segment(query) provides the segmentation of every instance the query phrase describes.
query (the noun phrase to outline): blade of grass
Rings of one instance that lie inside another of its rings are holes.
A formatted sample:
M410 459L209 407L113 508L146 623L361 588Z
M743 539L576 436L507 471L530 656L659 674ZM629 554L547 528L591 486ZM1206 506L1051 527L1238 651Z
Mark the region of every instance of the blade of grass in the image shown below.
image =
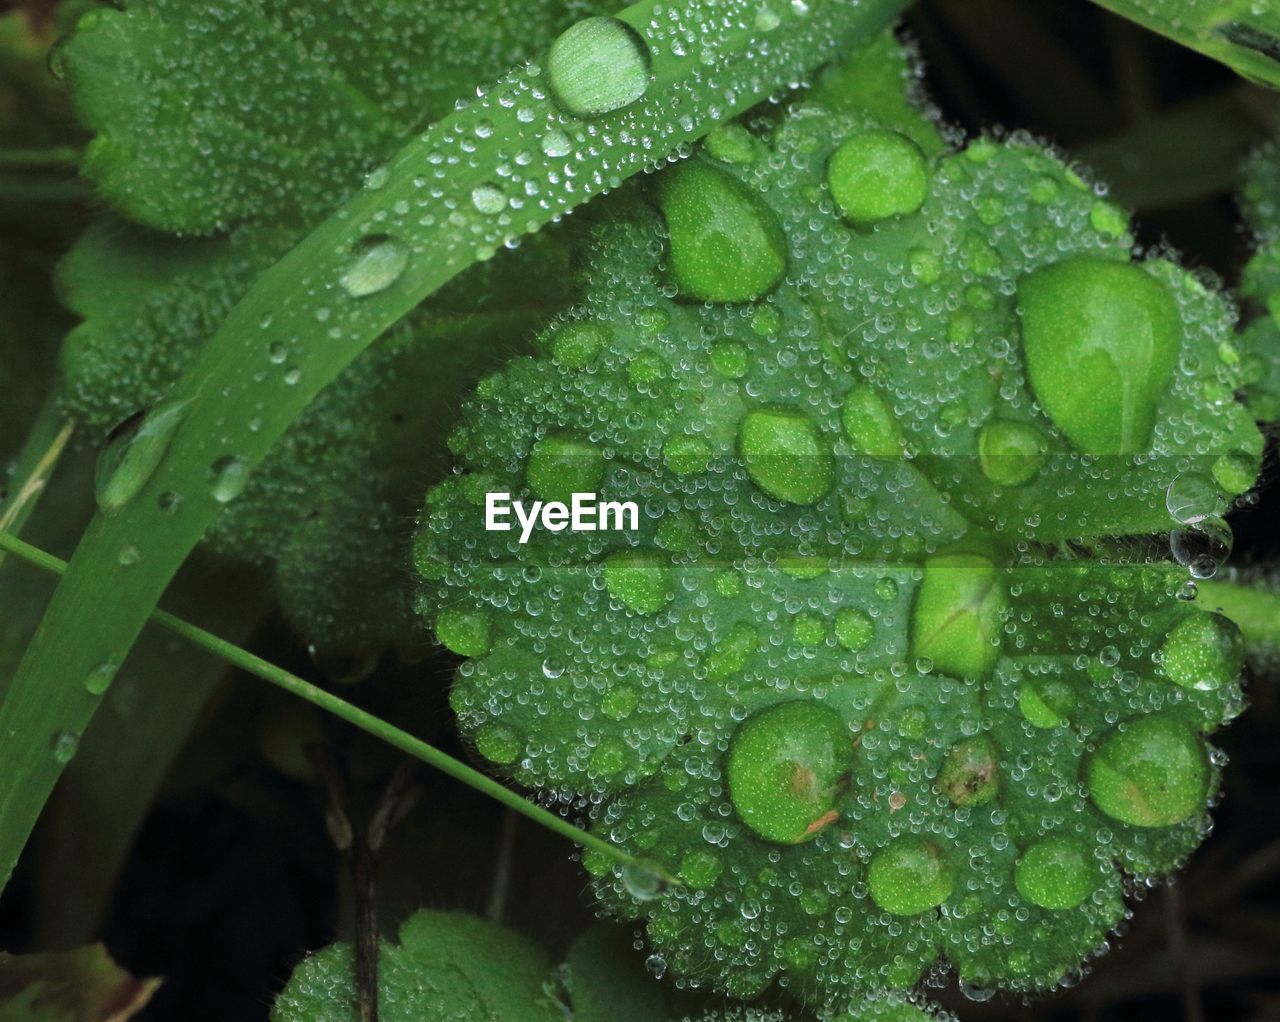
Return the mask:
M54 793L30 847L36 916L32 942L39 947L73 946L95 940L123 866L154 802L170 780L171 768L212 707L218 703L229 668L222 659L193 652L189 644L160 629L147 629L79 744L78 750ZM272 591L260 573L241 565L230 565L196 554L166 592L166 607L188 619L195 616L218 634L241 645L270 610Z
M217 657L343 720L506 806L549 830L621 864L652 868L649 864L630 855L609 842L574 825L563 818L527 800L517 792L371 713L218 636L163 610L154 610L148 617L155 623ZM0 533L0 548L41 569L63 576L69 570L66 562L11 535Z
M1280 9L1243 0L1093 0L1102 7L1227 65L1246 78L1273 88L1280 88Z
M616 15L649 44L651 78L644 96L624 109L587 121L564 114L551 96L549 75L533 64L510 73L467 105L411 142L355 196L256 282L177 384L168 407L182 409L167 452L117 516L95 518L80 545L0 709L0 882L7 877L62 768L57 751L84 729L100 700L84 683L122 661L171 577L226 501L306 404L367 346L429 294L466 268L633 175L807 74L839 51L885 28L908 0L831 0L763 6L756 0L692 0L681 6L646 0ZM357 262L373 250L382 271L352 273ZM499 185L503 197L500 212L493 201Z
M30 147L0 148L0 168L33 168L52 167L77 168L83 155L82 149L72 146L51 146L42 148Z
M33 511L40 496L44 491L74 431L74 426L61 411L58 392L54 390L47 395L15 460L10 481L4 499L0 504L0 532L19 533Z

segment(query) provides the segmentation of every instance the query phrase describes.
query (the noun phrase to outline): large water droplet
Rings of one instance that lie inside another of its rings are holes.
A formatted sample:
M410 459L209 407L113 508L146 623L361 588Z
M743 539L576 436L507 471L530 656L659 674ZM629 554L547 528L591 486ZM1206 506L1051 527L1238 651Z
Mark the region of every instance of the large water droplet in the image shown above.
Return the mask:
M591 17L578 22L562 33L552 45L547 58L547 79L555 99L568 112L581 117L593 117L626 107L640 98L647 89L650 78L650 57L647 44L635 29L619 19L606 17Z
M803 413L785 408L764 408L750 411L741 424L738 440L739 452L753 481L766 493L780 500L796 504L815 504L831 487L834 477L834 463L830 449L815 427Z
M572 142L566 133L558 129L549 129L541 140L541 148L544 155L553 158L561 158L569 155L572 150Z
M89 694L97 696L106 693L119 668L119 664L112 659L101 664L89 671L84 680L84 687Z
M811 839L838 818L835 803L853 752L853 743L842 719L834 710L816 702L794 701L771 707L751 717L737 731L730 742L727 772L732 804L742 821L768 841L795 845Z
M244 490L249 478L249 470L247 462L242 458L235 456L224 456L213 463L210 468L210 494L219 503L228 503L238 497Z
M357 242L352 250L350 262L340 279L341 287L352 297L363 297L383 291L396 282L402 275L408 263L409 250L405 243L388 235L370 235Z
M658 897L667 889L668 881L662 871L652 864L644 862L630 862L622 867L621 876L623 885L629 895L639 901L648 901Z
M50 746L54 759L60 764L64 765L70 762L77 752L79 739L75 733L67 730L57 731L50 739Z
M1171 516L1176 522L1187 525L1199 523L1208 516L1218 514L1224 509L1218 486L1209 477L1193 472L1185 472L1175 477L1166 490L1166 506Z
M827 182L835 202L846 219L860 226L866 226L891 217L907 215L916 212L928 197L930 186L930 173L927 159L916 143L902 134L887 130L873 130L857 134L843 142L833 154L828 165Z
M1192 576L1199 579L1210 579L1230 556L1233 544L1233 536L1231 528L1223 518L1211 515L1188 526L1172 530L1169 539L1172 554L1177 562L1187 568Z
M507 206L507 198L500 188L492 184L485 183L475 187L472 192L472 202L477 211L487 215L493 215L501 212Z
M187 404L183 401L158 408L141 420L131 419L116 430L99 456L95 470L95 498L101 511L108 515L118 512L138 493L154 473L168 448L181 421Z

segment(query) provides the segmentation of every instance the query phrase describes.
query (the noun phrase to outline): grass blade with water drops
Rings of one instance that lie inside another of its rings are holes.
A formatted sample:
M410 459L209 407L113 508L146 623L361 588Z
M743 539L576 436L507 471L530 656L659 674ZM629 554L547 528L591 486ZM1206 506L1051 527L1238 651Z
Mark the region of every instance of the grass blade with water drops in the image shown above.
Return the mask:
M1275 88L1280 88L1280 10L1273 5L1255 0L1094 0L1101 6L1221 62L1252 81Z

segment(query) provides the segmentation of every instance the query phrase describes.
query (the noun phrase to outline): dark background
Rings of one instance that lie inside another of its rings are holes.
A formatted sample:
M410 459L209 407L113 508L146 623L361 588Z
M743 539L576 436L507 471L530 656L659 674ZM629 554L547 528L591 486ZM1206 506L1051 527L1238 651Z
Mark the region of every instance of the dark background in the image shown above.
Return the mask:
M134 974L164 975L166 983L143 1018L199 1021L264 1019L272 997L303 952L350 933L353 887L324 827L325 789L299 752L308 741L323 744L348 790L353 817L366 819L399 760L395 753L251 679L196 662L203 654L168 650L180 685L185 671L218 672L220 688L188 738L117 876L111 852L97 844L101 829L78 813L74 791L60 790L0 908L0 947L16 950L65 946L96 937ZM1048 139L1111 182L1116 199L1138 210L1142 245L1168 244L1233 285L1250 250L1233 198L1240 159L1260 138L1280 128L1277 100L1214 64L1077 0L922 0L905 22L927 65L929 90L947 118L973 132L1018 128ZM1230 756L1214 833L1174 883L1144 893L1115 951L1095 963L1080 986L1032 1003L1000 998L979 1005L950 990L936 993L966 1020L1265 1022L1280 1020L1280 711L1276 678L1258 670L1249 678L1250 710L1218 739ZM486 912L542 940L556 955L593 918L584 883L568 844L423 767L414 774L418 805L393 832L379 862L378 903L386 931L421 905ZM444 696L453 665L445 655L424 649L422 662L404 666L385 660L343 694L463 758ZM66 198L37 227L0 199L0 235L21 256L17 272L33 304L47 300L50 267L93 205L69 180ZM1237 539L1232 564L1251 569L1280 555L1279 493L1264 483L1255 506L1231 516ZM307 677L332 684L372 665L318 664L269 616L249 637L249 647ZM84 514L85 466L73 462L48 500L68 510L33 537L64 554ZM262 583L196 562L179 585L236 599ZM57 105L28 112L43 120L30 130L64 141L76 131ZM19 571L19 592L38 607L48 583ZM26 5L38 16L54 13L46 3Z

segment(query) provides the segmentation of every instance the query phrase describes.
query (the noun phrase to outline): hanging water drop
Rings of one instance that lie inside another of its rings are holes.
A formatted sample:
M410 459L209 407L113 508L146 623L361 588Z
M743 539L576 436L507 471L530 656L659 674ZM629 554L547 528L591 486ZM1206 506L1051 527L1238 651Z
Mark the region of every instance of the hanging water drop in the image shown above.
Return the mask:
M1197 524L1209 516L1219 514L1224 506L1217 486L1211 479L1198 473L1186 472L1175 477L1166 491L1166 507L1174 521L1186 525Z
M378 293L392 286L402 275L408 263L409 249L405 243L389 235L381 234L367 236L356 243L352 250L350 261L340 280L343 290L353 297L362 297Z
M1176 561L1188 569L1193 578L1202 579L1212 578L1229 557L1233 546L1233 535L1230 525L1221 517L1211 515L1185 527L1172 530L1169 537L1171 551Z
M667 889L668 881L662 871L653 864L640 861L632 861L622 866L621 875L624 888L631 897L639 901L648 901L658 897Z

